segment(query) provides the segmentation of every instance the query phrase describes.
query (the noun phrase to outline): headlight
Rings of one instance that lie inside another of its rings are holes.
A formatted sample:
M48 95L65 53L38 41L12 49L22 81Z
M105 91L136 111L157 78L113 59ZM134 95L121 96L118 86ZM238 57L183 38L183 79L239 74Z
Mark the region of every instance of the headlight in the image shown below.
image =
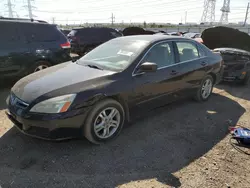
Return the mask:
M65 112L68 110L75 98L76 94L68 94L70 95L65 95L49 99L41 102L37 104L31 108L30 112L47 113L58 113Z

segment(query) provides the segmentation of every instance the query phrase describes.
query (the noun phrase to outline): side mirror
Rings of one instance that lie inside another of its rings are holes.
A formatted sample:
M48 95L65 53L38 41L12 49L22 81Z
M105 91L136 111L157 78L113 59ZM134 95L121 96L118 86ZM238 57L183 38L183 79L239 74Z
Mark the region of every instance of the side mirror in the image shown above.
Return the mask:
M138 70L140 71L138 72L156 72L157 68L157 64L155 63L149 62L145 62L140 65Z

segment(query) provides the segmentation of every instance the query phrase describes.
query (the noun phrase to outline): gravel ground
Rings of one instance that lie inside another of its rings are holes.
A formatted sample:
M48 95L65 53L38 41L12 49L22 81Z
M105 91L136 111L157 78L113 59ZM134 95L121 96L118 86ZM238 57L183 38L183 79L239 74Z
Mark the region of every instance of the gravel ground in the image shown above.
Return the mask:
M250 127L249 117L250 107L250 87L239 87L226 84L217 86L209 102L203 103L198 103L188 100L182 100L150 112L136 122L126 127L117 139L105 145L97 146L91 144L85 140L75 140L60 142L49 142L28 137L18 132L4 115L5 99L9 89L1 89L0 97L0 184L3 188L10 187L20 188L25 187L48 188L77 187L86 188L90 187L105 188L117 187L126 188L152 187L156 188L165 187L217 187L233 187L248 188L250 183L250 161L248 156L235 150L229 143L228 126L238 124Z

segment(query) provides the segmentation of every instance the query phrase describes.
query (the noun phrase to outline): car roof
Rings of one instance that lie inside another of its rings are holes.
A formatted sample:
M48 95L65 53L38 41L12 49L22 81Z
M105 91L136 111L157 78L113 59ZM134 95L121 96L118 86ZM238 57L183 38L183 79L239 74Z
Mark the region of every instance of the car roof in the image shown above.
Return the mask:
M213 50L216 51L225 52L239 54L246 55L250 55L250 52L249 52L245 50L234 48L217 48Z
M20 18L11 18L1 17L0 15L0 22L4 22L7 23L5 22L18 23L29 23L33 24L32 23L40 24L55 25L53 24L49 24L48 22L41 20L32 19Z
M83 27L81 28L74 28L71 30L86 30L97 29L102 30L100 29L109 30L116 30L116 29L105 27Z
M113 39L111 40L137 40L146 41L150 43L158 42L158 41L170 39L180 39L184 40L195 41L190 39L189 39L178 36L164 35L132 35L130 36L124 36Z

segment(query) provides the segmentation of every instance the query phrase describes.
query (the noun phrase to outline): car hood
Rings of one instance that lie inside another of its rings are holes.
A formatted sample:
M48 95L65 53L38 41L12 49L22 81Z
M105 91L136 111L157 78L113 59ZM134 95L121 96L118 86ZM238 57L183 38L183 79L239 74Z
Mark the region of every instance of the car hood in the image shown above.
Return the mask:
M115 72L105 70L101 70L92 68L85 66L80 65L70 62L60 64L43 70L29 75L25 77L20 80L12 87L11 92L15 94L19 98L24 101L28 103L32 102L35 99L47 93L57 90L61 88L65 88L67 90L67 86L71 86L75 84L84 83L93 79L114 74ZM64 94L65 90L59 93ZM71 90L70 92L75 92Z

